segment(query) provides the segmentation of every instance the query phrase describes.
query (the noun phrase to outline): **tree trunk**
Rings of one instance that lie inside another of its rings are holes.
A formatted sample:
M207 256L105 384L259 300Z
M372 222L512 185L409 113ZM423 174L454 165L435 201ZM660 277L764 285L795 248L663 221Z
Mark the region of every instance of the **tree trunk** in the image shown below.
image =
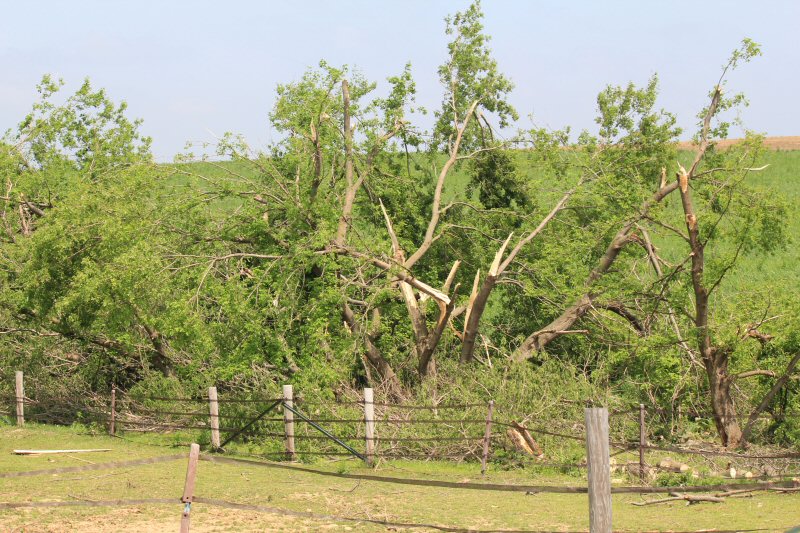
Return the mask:
M530 335L517 350L513 356L513 361L523 361L529 359L537 352L542 350L549 342L562 335L572 327L575 322L585 315L592 305L593 297L591 294L585 294L576 302L566 309L563 313L544 328Z
M440 311L436 326L429 331L425 338L417 342L418 360L418 375L423 379L428 375L433 368L433 355L441 339L441 337L449 321L455 305L457 285L451 299L450 303L446 304L439 302Z
M709 323L709 301L711 292L706 285L704 274L704 261L705 243L700 239L699 225L689 189L689 174L681 167L677 181L679 188L684 213L691 259L691 278L694 295L694 319L698 348L702 356L702 362L707 375L712 412L717 430L722 444L727 447L736 447L741 443L742 435L730 390L732 380L728 369L728 351L713 345Z
M465 325L462 340L462 349L460 359L460 363L469 363L474 357L474 349L479 330L479 324L491 293L497 284L497 280L501 277L523 247L535 238L555 217L564 207L571 196L584 183L582 178L573 189L566 192L536 228L518 242L505 259L502 258L513 235L513 231L498 250L479 291L477 289L480 270L476 275L475 282L465 318Z
M404 397L402 384L399 378L393 370L391 366L382 355L375 344L373 336L368 332L364 331L362 327L357 320L352 310L346 302L343 306L342 315L344 320L354 334L363 336L365 348L365 355L369 363L376 371L384 384L388 387L390 395L399 399Z
M322 178L323 162L323 157L321 143L318 132L314 131L312 140L314 147L314 154L313 158L314 170L314 176L311 184L310 197L312 203L315 201Z
M742 442L746 443L757 419L769 405L777 393L783 388L790 378L796 367L800 361L800 352L797 352L790 361L785 370L783 375L779 377L758 405L749 416L742 435Z
M629 242L637 223L647 217L651 208L663 201L667 196L679 188L679 184L675 182L670 182L659 188L654 195L639 207L637 215L626 222L615 235L598 264L589 275L585 283L588 291L583 295L550 324L544 328L531 334L513 354L513 361L523 361L528 359L554 339L560 336L567 330L590 309L595 295L591 291L591 286L607 273L618 257L623 247Z
M352 147L352 137L353 131L351 127L349 86L347 80L342 80L343 111L344 115L343 130L345 149L345 177L346 185L345 198L341 217L338 224L335 242L338 245L344 245L358 187L355 186Z
M731 448L737 447L742 441L742 433L737 416L734 402L730 390L732 381L729 375L727 354L716 351L707 362L706 370L709 388L712 411L716 428L722 445Z
M470 362L474 357L474 350L475 344L479 330L479 323L486 306L489 297L496 283L496 278L490 274L483 282L479 291L475 297L474 301L470 307L468 316L465 323L460 360L461 364Z

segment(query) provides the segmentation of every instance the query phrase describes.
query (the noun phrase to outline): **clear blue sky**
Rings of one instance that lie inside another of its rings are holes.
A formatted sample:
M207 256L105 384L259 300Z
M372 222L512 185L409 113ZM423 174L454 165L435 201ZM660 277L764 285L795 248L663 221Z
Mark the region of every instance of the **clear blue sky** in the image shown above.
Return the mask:
M154 138L154 152L163 161L182 149L187 140L209 140L225 131L242 132L253 145L264 145L274 138L267 121L277 83L294 80L320 60L357 66L370 80L382 81L411 61L419 92L419 103L433 109L441 98L435 70L445 57L444 15L467 7L467 0L425 0L163 1L29 1L3 1L0 27L0 130L14 126L35 100L35 85L44 72L62 76L73 91L86 75L115 98L128 100L132 116L144 118L144 131ZM512 99L523 117L533 112L537 125L593 129L596 95L606 84L643 83L656 71L661 78L662 106L678 114L681 126L693 129L694 119L729 52L747 35L763 45L764 56L731 76L730 89L747 92L752 106L741 116L749 128L775 135L800 135L800 1L560 1L484 0L485 22L499 66L517 85Z

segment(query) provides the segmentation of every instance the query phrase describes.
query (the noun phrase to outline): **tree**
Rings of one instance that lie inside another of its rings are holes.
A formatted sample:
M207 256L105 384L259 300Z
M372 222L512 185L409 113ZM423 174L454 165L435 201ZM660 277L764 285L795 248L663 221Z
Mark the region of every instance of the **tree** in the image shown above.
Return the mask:
M63 83L46 76L38 87L40 99L14 132L6 133L3 168L6 178L3 218L8 242L2 246L3 272L3 308L10 326L6 333L32 333L40 337L56 337L114 354L123 369L128 367L137 353L165 375L173 372L173 364L161 326L169 313L162 297L169 292L168 278L163 275L156 251L158 244L147 221L154 221L154 184L149 149L150 140L139 133L140 121L130 121L125 115L126 103L115 104L103 90L94 91L88 80L60 105L53 101ZM18 218L14 224L9 216L16 202ZM138 344L145 339L147 349Z
M321 63L293 82L280 85L269 119L282 138L262 151L251 149L239 135L225 134L199 159L188 153L171 165L154 165L138 121L127 119L126 108L87 83L61 104L55 102L60 83L45 77L32 113L0 143L0 166L6 179L1 215L0 357L25 359L55 377L63 366L99 388L113 381L127 386L196 387L210 383L250 388L288 379L320 389L370 384L397 398L435 392L442 382L492 374L506 387L520 386L536 370L566 369L639 400L642 394L674 406L702 402L711 407L723 443L732 446L750 439L760 414L783 402L799 361L796 337L775 328L763 296L735 305L722 296L743 256L774 253L785 243L779 203L743 183L760 154L757 135L732 150L718 150L714 143L728 135L724 114L744 102L740 96L726 97L721 90L727 71L759 54L750 40L735 52L702 112L695 156L689 161L677 149L676 117L657 106L658 80L605 88L597 97L597 135L535 128L510 133L519 117L507 98L513 86L492 57L478 2L446 20L447 58L438 71L444 97L429 133L416 126L415 84L409 64L379 87L351 67ZM732 414L741 403L753 406L743 428Z
M742 432L731 387L737 381L758 376L779 377L748 417L746 432L750 432L754 422L791 375L800 360L800 354L790 358L780 378L773 370L751 369L735 373L730 372L731 357L736 347L715 341L715 329L712 322L711 299L742 254L759 247L767 252L781 246L785 239L780 222L782 212L756 192L748 189L743 183L745 176L754 169L741 163L753 164L757 159L759 138L753 138L742 148L713 156L709 165L702 165L713 135L725 135L730 124L722 122L712 129L712 119L720 109L729 108L744 100L742 95L723 97L723 80L727 71L761 54L759 45L749 40L744 40L740 49L734 51L712 93L711 102L703 117L697 155L688 170L680 166L677 177L686 232L676 232L689 247L690 277L694 297L692 319L698 357L707 377L710 404L717 430L723 445L736 447L748 436ZM719 259L711 270L707 269L706 253L714 241L724 239L731 240L733 251ZM770 339L759 332L757 324L749 324L740 340L753 337L766 344ZM714 180L697 181L702 174L715 176ZM701 198L704 209L698 207L695 196Z
M626 217L585 282L587 290L550 323L527 337L516 353L517 360L528 359L558 337L570 332L574 324L588 313L600 309L612 311L627 319L641 333L645 332L640 319L617 304L611 307L598 301L607 290L600 284L620 259L626 246L632 244L643 247L656 274L658 290L652 293L651 312L665 314L681 350L694 366L704 370L708 388L708 400L720 439L725 446L738 446L743 440L731 387L738 380L760 376L778 378L748 418L748 431L752 430L753 423L792 374L800 357L791 357L780 374L773 370L755 369L732 373L729 369L729 359L735 348L730 345L715 343L709 300L746 251L760 249L767 253L780 246L784 239L779 221L781 210L744 185L744 178L752 171L759 154L759 139L755 137L735 149L722 153L713 150L714 138L725 138L730 124L723 120L712 126L719 113L745 102L742 96L723 97L723 84L728 71L760 54L758 45L745 39L741 48L733 53L712 93L709 106L702 112L697 152L687 172L681 165L675 182L668 182L663 166L657 192ZM624 116L633 109L652 106L655 84L651 83L647 91L640 93L609 88L599 97L601 136L607 146L620 127L630 129L633 123ZM616 146L624 150L622 155L612 153L629 169L637 162L627 159L637 152L626 144L634 142L643 147L648 165L641 167L654 176L654 167L673 155L654 144L653 127L659 123L644 112L636 133ZM666 273L661 270L666 263L657 253L649 232L659 229L676 236L688 245L689 253ZM683 311L691 320L690 328L682 328L674 312L688 302L686 298L659 307L664 294L682 290L681 276L687 263L691 264L690 273L693 311ZM679 191L686 233L675 228L669 209L657 209L669 195ZM699 191L710 227L701 235L700 215L692 198L691 187ZM719 255L712 273L706 272L706 249L713 243ZM765 339L751 323L739 339L750 338ZM683 329L694 329L695 347L690 347L682 334ZM674 121L668 120L660 128L664 134ZM629 182L623 192L637 191ZM732 251L720 254L726 244ZM618 281L614 284L617 291L621 288Z
M675 117L665 111L655 109L657 90L657 78L653 77L643 90L630 84L625 88L608 86L598 97L599 114L596 121L600 126L600 138L594 138L585 133L581 137L578 147L586 152L583 174L583 180L591 180L592 187L580 201L593 206L578 217L577 223L585 229L577 238L585 242L592 242L597 233L608 239L589 256L594 263L573 301L544 326L529 334L513 354L516 361L529 360L554 340L573 332L573 325L590 311L595 309L603 291L598 284L610 270L627 244L636 242L637 223L648 220L651 210L677 188L659 181L659 168L663 168L676 156L675 144L680 131L675 125ZM620 229L611 229L617 224Z
M513 86L499 71L487 45L489 39L482 31L480 4L476 2L465 11L447 19L446 33L454 38L448 45L448 61L439 68L440 81L444 89L442 108L437 112L432 149L446 151L447 158L438 174L430 208L430 216L425 232L413 253L406 257L392 226L389 215L384 211L387 229L392 238L393 254L397 263L410 270L425 257L431 247L442 235L438 230L441 216L451 208L452 204L442 207L443 190L448 176L460 161L470 159L483 152L495 153L503 145L485 140L481 119L491 131L485 112L496 114L501 125L506 125L509 119L517 119L516 111L504 99ZM413 327L418 374L422 377L428 374L433 354L454 310L456 285L452 296L445 298L436 298L439 311L432 329L428 325L424 310L417 303L418 296L409 284L401 281L400 286ZM456 259L442 286L442 293L448 294L461 262Z

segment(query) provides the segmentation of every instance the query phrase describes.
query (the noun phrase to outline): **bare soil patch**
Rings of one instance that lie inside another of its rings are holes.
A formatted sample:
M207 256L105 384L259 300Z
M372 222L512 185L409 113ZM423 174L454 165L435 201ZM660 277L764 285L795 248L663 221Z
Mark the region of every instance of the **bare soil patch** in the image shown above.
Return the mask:
M777 136L765 138L764 143L765 148L772 150L800 150L800 136ZM744 139L726 139L717 143L717 146L724 149L741 142ZM679 149L694 150L695 146L689 141L679 142Z

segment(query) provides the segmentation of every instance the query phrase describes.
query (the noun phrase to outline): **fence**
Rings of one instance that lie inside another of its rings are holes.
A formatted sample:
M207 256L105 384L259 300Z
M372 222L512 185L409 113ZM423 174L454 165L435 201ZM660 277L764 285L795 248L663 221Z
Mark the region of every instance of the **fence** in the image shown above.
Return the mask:
M112 389L108 410L82 409L93 422L107 424L109 432L196 429L210 431L211 451L223 452L225 445L247 432L254 432L261 437L274 437L282 441L284 451L262 454L262 458L273 457L293 460L303 455L354 456L372 466L379 459L416 458L434 459L451 458L479 460L484 475L499 435L492 432L496 428L522 430L538 435L570 440L585 445L586 463L535 463L546 466L586 469L587 486L507 485L387 477L375 475L332 473L301 466L226 457L218 454L202 456L207 460L295 470L325 475L392 483L421 485L457 489L589 494L591 531L611 531L611 495L615 493L681 493L666 499L684 499L690 501L716 501L706 496L690 496L694 493L717 491L735 492L761 490L799 491L797 480L696 485L681 487L611 486L612 456L638 451L637 475L642 483L646 483L648 472L658 467L646 464L646 453L663 452L740 460L797 462L800 453L744 454L727 450L653 445L648 443L645 406L611 412L611 416L636 415L639 425L639 441L616 441L610 437L609 412L604 408L585 408L584 435L521 425L512 421L499 419L495 403L467 404L413 405L375 402L372 389L365 389L362 401L308 402L294 396L292 385L285 385L280 398L220 398L215 387L209 388L207 398L156 396L134 399ZM186 506L182 522L188 523L192 502L268 512L285 512L279 509L218 500L194 498L192 493L200 446L192 443L183 502ZM14 401L17 425L25 425L25 405L42 407L37 401L26 397L22 372L16 372ZM404 427L425 423L451 432L427 437L410 436L389 432L380 438L381 429ZM70 412L70 407L47 405L43 411L28 416L45 421ZM484 418L456 417L452 411L485 408ZM321 414L321 409L333 406L346 409L345 417ZM392 416L391 411L406 413L432 412L435 417L419 419L408 415ZM238 405L257 408L258 416L234 414ZM784 471L773 475L757 476L763 479L784 479L799 475ZM0 478L42 474L50 471L0 474ZM155 408L163 403L193 406L185 409ZM61 472L103 468L105 465L91 465ZM370 520L325 516L329 520L366 521ZM451 531L460 529L423 524L419 526ZM356 435L333 431L332 427L355 430ZM435 445L424 453L409 446ZM301 441L317 444L314 450L298 445ZM79 505L75 502L48 502L57 505ZM0 504L0 510L23 504ZM458 450L440 447L456 443ZM273 429L276 423L283 426L282 433ZM177 456L166 456L158 460L176 460ZM207 404L207 411L198 409L197 404ZM280 409L282 416L268 416ZM136 500L143 504L163 502ZM132 504L127 501L106 504ZM407 524L393 524L402 527L414 527ZM308 517L321 516L301 512ZM306 430L297 432L298 424ZM179 417L175 423L168 417Z
M134 432L200 430L208 432L212 449L220 449L239 438L255 435L269 440L274 445L263 457L296 459L306 456L354 456L370 464L383 459L447 459L480 461L483 473L490 461L521 456L508 435L509 431L526 431L540 439L548 439L573 443L573 451L584 439L582 425L562 422L562 429L558 430L559 420L548 420L548 427L523 426L515 422L515 416L493 402L474 404L413 405L371 401L372 389L365 389L362 400L327 402L312 402L295 396L292 386L286 385L279 397L222 398L212 386L205 397L185 397L161 396L131 397L113 388L106 405L81 405L74 398L68 401L25 397L22 372L15 374L15 396L6 399L15 406L17 423L22 424L26 418L41 422L70 422L75 420L106 426L112 435ZM638 451L638 461L613 466L635 474L643 484L663 467L646 463L654 452L726 457L743 471L748 468L747 461L758 462L797 459L799 455L793 452L774 454L745 454L717 448L703 449L697 447L654 445L648 437L645 405L611 411L611 418L632 428L638 425L638 440L630 439L632 432L611 439L614 455ZM574 454L561 462L538 460L536 465L567 469L587 469L587 462ZM787 477L786 469L778 469L772 476Z

